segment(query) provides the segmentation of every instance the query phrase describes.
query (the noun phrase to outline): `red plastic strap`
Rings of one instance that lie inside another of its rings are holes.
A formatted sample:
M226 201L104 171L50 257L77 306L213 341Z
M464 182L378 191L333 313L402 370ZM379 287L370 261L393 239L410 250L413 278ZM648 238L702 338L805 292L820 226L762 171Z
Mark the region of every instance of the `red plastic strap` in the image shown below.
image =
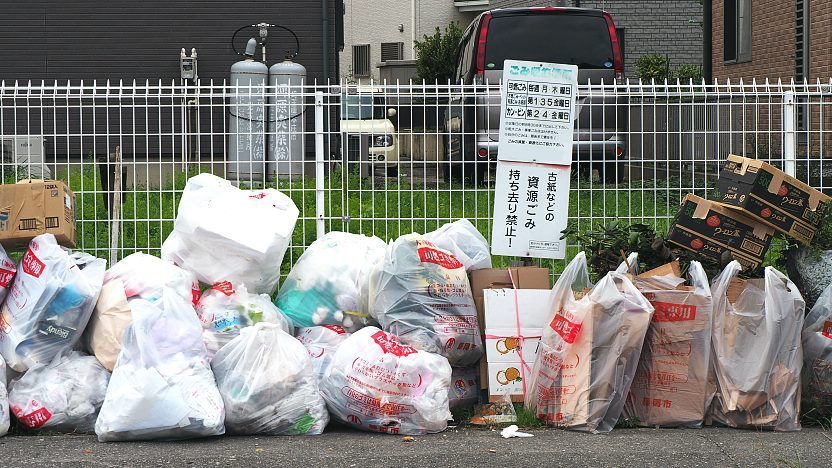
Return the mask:
M518 339L521 335L519 303L519 295L516 282L514 280L511 268L509 268L508 271L514 292L515 306L515 321ZM527 395L526 380L526 369L531 373L531 369L523 357L522 340L518 346L517 351L521 366L521 380L524 398L524 401Z

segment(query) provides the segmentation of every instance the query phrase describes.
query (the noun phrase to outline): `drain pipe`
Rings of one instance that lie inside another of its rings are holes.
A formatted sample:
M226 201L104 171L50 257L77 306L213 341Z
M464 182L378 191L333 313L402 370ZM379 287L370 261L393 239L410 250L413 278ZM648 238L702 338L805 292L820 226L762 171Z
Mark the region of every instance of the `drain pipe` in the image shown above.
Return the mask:
M328 49L329 41L329 25L328 2L327 0L321 0L322 18L322 40L323 44L322 48L323 52L323 70L324 80L328 83L330 78L329 47ZM342 0L334 0L338 2Z
M713 74L712 61L713 57L712 42L713 21L712 16L712 12L713 4L712 0L705 0L703 3L703 78L706 84L711 84L713 81Z

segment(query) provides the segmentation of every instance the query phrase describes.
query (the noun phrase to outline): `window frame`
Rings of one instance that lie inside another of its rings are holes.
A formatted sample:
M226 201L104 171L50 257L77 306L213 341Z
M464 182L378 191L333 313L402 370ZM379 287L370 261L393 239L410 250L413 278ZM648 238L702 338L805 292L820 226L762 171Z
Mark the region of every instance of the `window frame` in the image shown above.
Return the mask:
M371 48L370 44L354 44L352 47L352 75L355 77L369 77L372 75L371 70ZM358 60L360 54L356 53L358 48L365 48L366 52L364 55L366 66L366 73L360 74L357 66Z
M725 0L723 7L723 63L728 64L737 64L752 62L753 26L752 0Z

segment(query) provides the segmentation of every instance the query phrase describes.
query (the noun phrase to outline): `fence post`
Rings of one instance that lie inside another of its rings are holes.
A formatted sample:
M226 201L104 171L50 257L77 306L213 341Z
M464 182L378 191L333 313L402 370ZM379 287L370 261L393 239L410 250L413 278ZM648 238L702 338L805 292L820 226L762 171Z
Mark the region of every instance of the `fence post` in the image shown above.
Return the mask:
M783 96L783 144L784 172L791 176L796 177L796 140L797 134L795 96L793 91L786 91Z
M325 158L324 133L324 113L323 92L315 91L315 155L316 169L315 174L316 200L315 204L316 212L316 230L317 238L321 238L325 233L324 209L325 205L325 201L324 192L325 188L324 171Z

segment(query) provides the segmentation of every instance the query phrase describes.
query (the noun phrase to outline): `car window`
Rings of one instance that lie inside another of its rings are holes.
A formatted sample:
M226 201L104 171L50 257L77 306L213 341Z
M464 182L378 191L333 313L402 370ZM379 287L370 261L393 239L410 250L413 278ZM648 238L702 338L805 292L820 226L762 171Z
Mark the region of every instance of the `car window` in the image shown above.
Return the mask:
M581 68L612 70L614 66L612 44L606 21L602 16L537 14L494 17L490 23L486 42L485 65L487 70L502 70L504 60L509 59L573 64Z
M371 95L347 95L342 97L341 104L341 120L355 120L386 119L386 114L384 98L377 97L375 98Z

